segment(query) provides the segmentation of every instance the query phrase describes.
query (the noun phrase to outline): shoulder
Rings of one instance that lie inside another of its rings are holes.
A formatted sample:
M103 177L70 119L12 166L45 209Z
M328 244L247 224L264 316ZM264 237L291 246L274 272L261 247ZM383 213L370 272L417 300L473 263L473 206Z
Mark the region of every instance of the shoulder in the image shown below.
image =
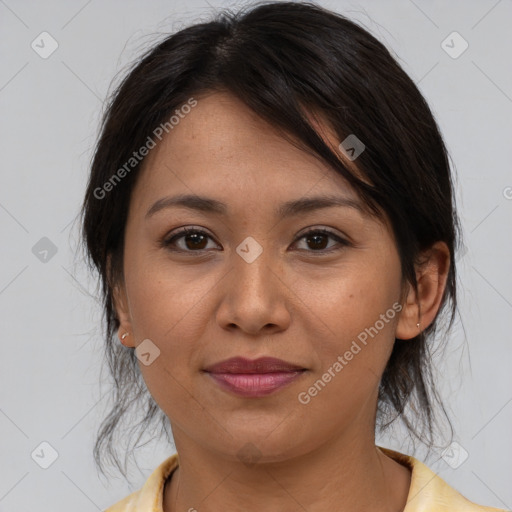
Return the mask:
M411 482L406 506L403 512L507 512L503 509L483 506L472 502L465 497L452 487L427 466L416 458L384 447L377 447L388 456L400 463L407 466L411 469Z
M103 512L162 512L163 487L170 473L178 467L179 461L178 455L174 454L166 459L154 470L140 489L132 493L108 508Z

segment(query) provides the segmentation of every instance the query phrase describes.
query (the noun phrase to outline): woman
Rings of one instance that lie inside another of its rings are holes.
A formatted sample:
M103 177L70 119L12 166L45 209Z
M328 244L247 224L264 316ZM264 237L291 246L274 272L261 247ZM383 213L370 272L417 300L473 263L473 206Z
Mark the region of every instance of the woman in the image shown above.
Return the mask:
M110 508L107 512L136 511L301 510L385 511L498 510L473 504L414 457L375 445L375 429L400 417L415 435L431 446L434 427L436 394L430 377L429 350L441 312L448 310L452 322L456 304L455 252L458 240L458 225L447 153L434 118L419 91L381 43L353 22L312 4L275 1L181 30L150 50L120 84L105 115L83 207L83 235L88 254L102 280L106 322L107 356L117 385L116 406L101 430L94 455L99 459L102 443L112 444L114 428L132 404L145 400L147 422L160 410L163 424L170 423L177 454L164 460L141 488ZM403 408L413 402L423 429L415 429ZM115 332L123 345L113 344Z

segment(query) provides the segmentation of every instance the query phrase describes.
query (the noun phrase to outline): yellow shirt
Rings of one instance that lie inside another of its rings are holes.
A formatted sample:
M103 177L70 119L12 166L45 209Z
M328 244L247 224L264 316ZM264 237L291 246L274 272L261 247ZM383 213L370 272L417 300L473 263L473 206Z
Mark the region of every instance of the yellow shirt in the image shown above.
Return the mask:
M422 462L410 456L379 446L378 448L388 456L411 469L411 482L406 506L403 512L507 512L503 509L481 506L471 502L451 487ZM164 485L167 478L178 466L179 462L178 454L174 454L165 460L154 470L140 490L134 492L106 510L105 512L163 512L162 506Z

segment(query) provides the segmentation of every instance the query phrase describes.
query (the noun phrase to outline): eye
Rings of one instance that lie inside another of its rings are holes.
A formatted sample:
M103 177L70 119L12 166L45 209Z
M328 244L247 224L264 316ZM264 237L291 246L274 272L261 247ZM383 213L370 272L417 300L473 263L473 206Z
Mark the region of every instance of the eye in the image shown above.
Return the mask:
M206 232L197 228L192 228L186 227L169 237L165 238L162 242L163 246L172 250L187 252L197 252L207 250L207 243L208 239L211 239L210 235ZM178 241L182 242L181 246L177 243ZM177 249L173 248L177 246Z
M349 243L345 240L333 232L324 228L321 229L317 228L308 231L299 237L297 241L305 240L307 246L313 249L307 252L314 252L327 253L335 251L349 245ZM336 247L336 244L326 247L326 242L328 243L329 238L337 243L340 247Z
M162 242L162 246L170 250L186 252L199 252L208 250L208 239L213 240L211 236L202 229L186 227L166 238ZM300 236L295 243L304 239L310 250L306 249L300 249L309 252L315 252L324 254L339 250L350 243L328 229L322 228L316 228L308 231ZM334 244L326 247L326 243L329 239L334 240Z

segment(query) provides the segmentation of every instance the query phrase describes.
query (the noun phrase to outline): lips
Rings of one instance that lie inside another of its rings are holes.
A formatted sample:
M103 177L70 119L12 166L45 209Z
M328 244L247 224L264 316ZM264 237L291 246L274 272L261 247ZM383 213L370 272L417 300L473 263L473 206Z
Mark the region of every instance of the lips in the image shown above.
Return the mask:
M254 398L263 397L275 392L301 377L306 370L302 367L276 358L264 357L254 360L237 357L221 362L208 367L204 370L219 387L231 394L247 398Z
M268 357L263 357L255 360L251 360L240 357L236 357L215 364L206 368L205 371L211 373L253 374L279 373L286 372L293 372L305 370L305 368L287 362L276 358Z

